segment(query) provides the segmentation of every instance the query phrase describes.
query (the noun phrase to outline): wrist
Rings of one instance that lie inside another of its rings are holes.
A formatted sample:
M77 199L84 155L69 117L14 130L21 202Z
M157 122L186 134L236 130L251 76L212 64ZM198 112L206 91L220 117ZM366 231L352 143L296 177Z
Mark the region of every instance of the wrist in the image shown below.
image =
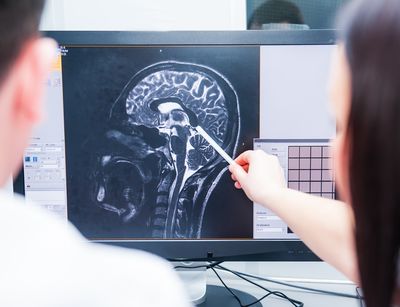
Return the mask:
M277 188L270 189L264 193L263 194L260 200L260 203L264 206L273 211L275 210L275 208L279 206L279 205L285 197L286 194L288 193L289 189L285 187L275 187Z

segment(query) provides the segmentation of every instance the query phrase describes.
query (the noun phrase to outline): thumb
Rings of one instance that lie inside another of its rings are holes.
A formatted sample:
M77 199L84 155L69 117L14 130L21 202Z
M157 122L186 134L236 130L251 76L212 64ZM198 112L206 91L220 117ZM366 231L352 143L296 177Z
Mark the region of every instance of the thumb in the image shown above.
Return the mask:
M229 166L229 169L231 172L236 178L239 183L243 186L244 186L247 180L247 173L239 164L235 163L234 163Z

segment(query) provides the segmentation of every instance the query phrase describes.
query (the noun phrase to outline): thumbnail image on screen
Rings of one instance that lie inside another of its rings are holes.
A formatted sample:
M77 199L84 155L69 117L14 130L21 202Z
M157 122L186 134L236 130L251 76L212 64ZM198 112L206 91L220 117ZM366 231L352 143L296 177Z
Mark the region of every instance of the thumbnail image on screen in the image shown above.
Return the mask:
M221 238L252 238L252 224L251 211L245 209L249 204L242 192L235 190L227 172L227 164L223 159L195 129L200 126L231 156L252 147L252 139L258 135L259 105L259 48L221 47L173 47L157 48L65 47L63 59L63 76L68 208L68 217L84 234L93 239L134 238L172 238L176 239ZM233 225L225 222L232 219Z

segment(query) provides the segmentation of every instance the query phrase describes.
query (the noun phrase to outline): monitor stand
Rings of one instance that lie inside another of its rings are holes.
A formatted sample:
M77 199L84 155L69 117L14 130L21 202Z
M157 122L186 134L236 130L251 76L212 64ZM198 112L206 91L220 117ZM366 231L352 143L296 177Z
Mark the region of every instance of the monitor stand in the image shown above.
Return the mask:
M235 307L239 306L238 302L235 299L223 286L207 285L207 273L205 268L192 268L199 266L208 264L204 262L174 262L173 266L184 266L188 269L176 269L176 270L182 281L185 287L191 301L195 305L201 307L214 307L218 306L231 307ZM232 289L235 294L239 297L243 304L250 304L258 299L247 293L236 289ZM262 307L261 303L258 303L251 306Z

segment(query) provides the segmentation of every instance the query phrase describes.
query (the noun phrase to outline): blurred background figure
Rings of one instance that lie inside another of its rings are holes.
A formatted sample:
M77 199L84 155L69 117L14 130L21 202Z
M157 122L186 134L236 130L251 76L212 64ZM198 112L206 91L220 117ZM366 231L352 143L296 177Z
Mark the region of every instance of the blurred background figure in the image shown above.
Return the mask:
M268 0L256 9L249 21L248 25L248 29L253 30L292 30L296 29L303 30L310 28L304 23L304 19L302 14L298 6L289 1L285 0Z
M296 30L319 29L336 29L335 18L336 14L349 0L265 0L247 0L247 29L252 30Z

